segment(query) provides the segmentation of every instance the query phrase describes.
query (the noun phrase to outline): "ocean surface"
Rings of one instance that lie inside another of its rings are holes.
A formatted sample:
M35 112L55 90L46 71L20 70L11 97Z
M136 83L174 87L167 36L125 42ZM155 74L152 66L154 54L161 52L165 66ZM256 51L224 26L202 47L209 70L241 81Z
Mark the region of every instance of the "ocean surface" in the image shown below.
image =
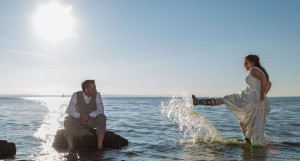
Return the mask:
M107 118L107 129L113 131L125 138L130 142L128 146L118 149L112 150L108 149L102 152L87 152L77 155L78 160L126 160L130 161L177 160L281 160L300 160L300 97L274 97L268 98L271 107L271 111L267 118L266 133L273 143L265 147L257 147L235 141L242 138L242 133L240 129L238 119L224 105L215 107L203 106L191 106L191 100L188 94L171 97L103 97L103 101ZM16 143L17 151L16 157L5 160L67 160L67 151L57 151L52 148L52 144L56 130L63 127L63 120L70 97L0 97L0 139Z

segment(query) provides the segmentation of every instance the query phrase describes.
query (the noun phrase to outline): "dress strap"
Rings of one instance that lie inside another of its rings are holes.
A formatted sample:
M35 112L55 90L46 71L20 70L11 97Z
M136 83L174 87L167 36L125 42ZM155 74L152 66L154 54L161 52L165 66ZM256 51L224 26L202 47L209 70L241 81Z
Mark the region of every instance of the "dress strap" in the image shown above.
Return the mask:
M251 67L249 71L252 71L250 70L254 68L257 69L265 75L265 74L260 68L256 67Z

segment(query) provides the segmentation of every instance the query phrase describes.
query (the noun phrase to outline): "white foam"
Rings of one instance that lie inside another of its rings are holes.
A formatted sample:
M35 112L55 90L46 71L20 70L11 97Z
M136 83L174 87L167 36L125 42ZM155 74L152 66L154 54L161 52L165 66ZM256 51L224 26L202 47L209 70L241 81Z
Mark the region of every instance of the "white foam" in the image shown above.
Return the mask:
M194 109L193 108L191 95L189 94L185 94L181 96L173 96L171 100L167 103L163 102L161 106L162 110L161 111L163 115L168 117L171 121L178 125L180 132L183 133L183 138L180 142L190 142L194 143L199 142L206 142L210 143L219 142L224 142L226 140L220 132L199 112Z

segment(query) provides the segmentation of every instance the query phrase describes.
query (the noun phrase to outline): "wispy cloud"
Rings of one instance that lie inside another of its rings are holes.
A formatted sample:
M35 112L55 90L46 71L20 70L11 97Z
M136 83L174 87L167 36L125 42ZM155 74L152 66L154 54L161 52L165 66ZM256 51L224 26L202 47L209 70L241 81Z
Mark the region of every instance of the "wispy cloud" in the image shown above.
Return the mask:
M4 37L0 37L0 41L3 42L14 45L18 47L25 47L27 46L16 41L8 39Z
M31 51L15 50L3 50L3 52L15 54L26 55L37 56L42 57L46 59L56 61L58 62L60 60L54 57L52 57L48 55L41 52L35 51Z
M51 55L44 52L38 51L39 50L28 49L28 45L20 43L16 41L2 37L0 37L0 42L3 42L14 46L14 48L22 48L20 49L3 49L2 52L7 53L17 54L24 55L38 56L46 59L55 61L59 61L59 59L52 56L48 56Z

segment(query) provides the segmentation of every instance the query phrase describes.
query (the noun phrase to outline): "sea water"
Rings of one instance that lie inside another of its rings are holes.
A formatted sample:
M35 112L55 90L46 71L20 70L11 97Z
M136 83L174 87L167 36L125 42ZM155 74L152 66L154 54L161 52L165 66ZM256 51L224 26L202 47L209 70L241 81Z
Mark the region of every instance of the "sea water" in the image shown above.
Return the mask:
M265 147L257 147L235 141L242 138L242 133L240 128L238 119L223 105L214 107L208 106L192 106L191 99L189 94L171 97L103 97L103 101L107 118L107 129L129 140L129 145L120 149L108 149L102 152L88 152L77 154L77 160L189 160L300 160L300 121L299 117L300 111L300 97L274 97L268 98L271 107L271 111L267 118L266 133L273 143ZM15 158L11 158L6 160L67 160L68 155L67 151L57 151L51 147L57 129L62 128L66 109L69 103L70 97L0 97L0 139L16 143L17 151Z

